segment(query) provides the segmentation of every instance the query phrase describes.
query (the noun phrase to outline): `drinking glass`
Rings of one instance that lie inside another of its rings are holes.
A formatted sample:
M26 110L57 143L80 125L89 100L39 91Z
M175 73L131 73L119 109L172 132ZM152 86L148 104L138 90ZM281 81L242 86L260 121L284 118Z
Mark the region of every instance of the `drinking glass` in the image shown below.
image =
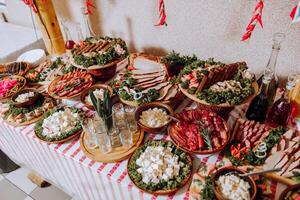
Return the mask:
M118 125L118 124L123 122L124 120L125 122L125 117L124 108L122 103L116 103L118 104L114 104L112 108L113 117L114 119L113 118L115 125L119 126Z
M118 128L116 127L112 127L109 131L108 129L108 134L111 144L112 147L118 147L122 145L121 141L120 140L120 132Z
M81 125L86 135L86 137L84 137L84 142L87 147L91 149L94 149L98 147L97 137L93 126L93 119L89 118L88 118L81 122Z
M95 132L96 135L99 148L102 153L107 153L111 151L112 144L111 143L109 135L108 135L106 126L103 120L99 117L94 117L93 123Z
M119 124L120 136L121 142L124 147L128 148L132 146L133 142L133 135L136 131L136 129L133 133L130 129L131 126L125 121L121 124Z
M137 125L137 123L135 119L135 115L136 107L131 106L127 105L125 105L124 108L125 116L128 124L131 125Z

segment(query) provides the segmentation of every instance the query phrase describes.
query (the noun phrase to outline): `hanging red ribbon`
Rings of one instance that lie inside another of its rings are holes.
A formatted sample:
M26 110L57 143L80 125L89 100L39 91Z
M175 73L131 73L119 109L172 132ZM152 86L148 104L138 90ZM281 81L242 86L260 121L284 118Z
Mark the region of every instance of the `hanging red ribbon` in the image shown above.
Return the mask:
M159 11L160 17L158 23L154 26L163 26L163 25L167 26L166 19L165 7L164 2L163 0L159 0Z
M38 12L37 8L35 4L35 1L33 0L22 0L25 4L25 5L29 6L36 14ZM47 2L45 1L47 0L42 0L43 3Z
M251 36L253 31L254 30L257 23L259 23L262 28L263 28L262 15L262 13L264 5L263 0L259 0L259 1L254 10L252 18L251 18L250 22L246 28L246 33L243 35L242 40L242 41L246 41L246 40L250 39Z
M290 14L291 19L293 20L294 17L296 13L297 8L297 4L292 10Z
M91 2L91 0L86 0L85 4L86 8L86 10L85 14L88 15L92 13L91 10L91 8L95 8L95 7Z

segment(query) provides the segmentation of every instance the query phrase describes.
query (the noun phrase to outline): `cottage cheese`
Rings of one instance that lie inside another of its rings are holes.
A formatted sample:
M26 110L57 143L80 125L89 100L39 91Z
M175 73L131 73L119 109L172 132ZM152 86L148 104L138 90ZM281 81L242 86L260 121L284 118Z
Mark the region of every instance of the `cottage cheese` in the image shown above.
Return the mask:
M104 90L102 89L97 89L93 91L93 93L97 99L103 100L104 96ZM89 105L93 105L91 99L89 95L88 94L85 98L85 102L89 104Z
M251 188L249 183L241 178L237 176L232 174L233 175L226 175L220 176L216 183L218 186L224 198L228 199L229 200L250 200L250 188Z
M143 178L142 181L147 184L151 182L155 184L159 183L160 180L164 180L167 181L179 175L179 172L180 168L183 164L184 163L178 161L179 157L171 152L171 148L169 147L166 148L161 146L151 147L153 146L148 146L146 149L140 156L136 161L136 163L138 167L137 172L141 174Z
M34 92L27 92L29 93L25 93L18 95L18 96L15 100L15 102L19 103L23 103L27 101L32 97L34 97L35 93L34 95Z
M127 52L118 44L114 46L115 51L116 51L119 56L123 55Z
M56 137L61 135L61 134L72 130L76 124L78 124L80 120L78 113L75 113L70 110L72 109L66 108L65 110L59 111L54 113L50 116L48 118L44 119L43 124L42 123L43 131L42 133L44 136L53 137L51 138Z
M211 86L210 89L211 90L215 92L224 92L231 91L235 92L233 91L238 91L242 89L240 82L233 80L226 80L228 81L219 82Z
M140 117L140 122L146 126L154 128L159 127L160 127L167 124L169 121L170 120L168 115L166 111L162 109L158 108L155 108L151 109L151 108L147 110L142 112L142 114Z

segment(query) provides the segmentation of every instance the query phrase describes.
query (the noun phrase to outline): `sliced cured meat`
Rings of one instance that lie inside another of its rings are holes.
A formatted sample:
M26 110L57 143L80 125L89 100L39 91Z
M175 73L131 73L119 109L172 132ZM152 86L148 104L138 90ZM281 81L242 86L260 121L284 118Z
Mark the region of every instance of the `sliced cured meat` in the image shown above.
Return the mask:
M151 78L155 78L159 76L165 76L165 72L163 71L159 72L152 73L138 74L132 74L132 75L131 77L135 79L140 79Z
M135 79L137 84L142 83L149 81L150 81L156 78L157 77L149 77L145 78Z
M289 158L288 155L284 155L282 159L281 158L280 162L279 162L273 167L276 168L282 168L289 162Z
M150 84L159 82L160 81L164 81L165 79L165 77L164 76L160 76L156 78L155 78L152 80L148 81L138 84L135 85L135 87L139 87L143 88L145 86Z
M300 173L300 169L298 168L294 169L290 171L288 168L286 171L283 175L285 177L290 177L294 176L293 172L297 172ZM300 163L299 159L298 161L294 161Z
M300 136L297 136L293 138L292 141L297 142L299 143L300 141Z
M144 85L139 87L135 86L135 88L140 88L144 89L144 90L155 86L159 84L165 82L161 80L159 81L158 81L147 84Z
M164 98L167 94L170 89L173 85L172 84L168 84L168 85L160 89L159 94L160 92L160 97L156 100L160 100L164 99Z
M289 130L285 133L282 135L287 139L292 140L293 137L295 133L295 130L291 129Z
M280 162L285 155L284 152L277 152L273 154L272 154L267 158L263 167L265 169L270 169L274 168L274 166Z
M134 59L132 64L135 69L136 70L132 70L133 74L144 74L149 73L160 72L165 70L164 65L164 64L151 60L141 56Z
M173 85L169 90L167 94L164 99L164 100L168 100L176 96L178 92L178 86L177 85Z
M152 87L152 86L142 91L142 93L146 93L151 89L159 90L169 84L169 83L170 82L167 81L159 83Z
M279 175L283 175L287 170L291 164L295 161L295 157L294 156L290 158L289 158L288 162L283 166L281 171L278 172Z

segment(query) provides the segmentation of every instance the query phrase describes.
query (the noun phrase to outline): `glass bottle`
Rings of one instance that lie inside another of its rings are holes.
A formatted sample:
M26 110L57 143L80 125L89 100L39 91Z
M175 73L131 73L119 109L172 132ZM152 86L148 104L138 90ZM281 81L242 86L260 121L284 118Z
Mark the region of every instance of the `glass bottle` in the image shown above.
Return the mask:
M75 43L71 38L71 35L69 29L66 24L65 20L62 20L61 22L65 36L65 42L66 40L65 45L66 49L70 50L71 49L74 47Z
M77 38L78 42L85 40L84 39L82 31L80 24L81 23L76 23Z
M268 90L268 86L272 77L265 75L264 74L262 81L259 94L252 100L246 113L246 118L250 120L253 120L258 122L263 123L265 120L268 108L268 98L267 94Z
M292 111L292 115L295 117L300 118L300 73L296 70L299 70L300 68L300 64L293 67L293 70L295 70L289 77L290 80L289 81L294 83L295 85L295 86L289 93L289 99L292 104L293 108Z
M285 38L285 34L283 33L275 33L273 36L273 40L272 51L269 60L265 69L265 70L269 71L273 73L273 75L272 79L271 79L267 89L268 103L269 106L271 106L274 100L275 94L276 96L276 91L279 84L278 79L276 72L276 67L278 55L281 47L281 43ZM262 79L262 75L258 80L258 83L261 84Z
M88 15L86 13L86 9L85 7L81 7L81 12L83 19L84 28L85 38L91 37L95 36L95 34L92 29L90 24Z

